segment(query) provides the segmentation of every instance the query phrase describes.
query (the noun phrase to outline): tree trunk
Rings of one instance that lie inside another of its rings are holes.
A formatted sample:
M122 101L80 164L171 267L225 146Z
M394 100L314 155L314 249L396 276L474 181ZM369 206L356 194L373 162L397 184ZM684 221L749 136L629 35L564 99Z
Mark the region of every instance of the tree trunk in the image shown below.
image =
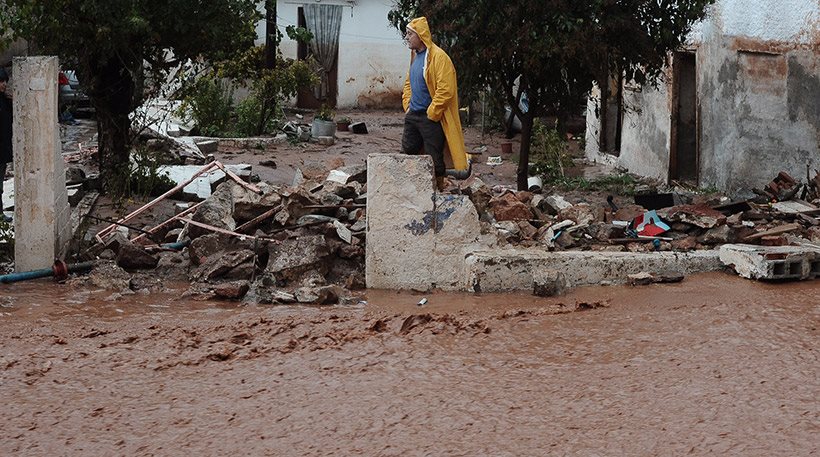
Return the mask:
M100 64L94 73L91 90L94 96L92 98L96 110L98 130L98 155L100 167L100 174L106 190L117 184L111 180L126 178L128 169L131 141L129 115L133 107L134 83L132 76L129 71L120 60L114 58Z
M532 130L534 119L531 108L527 113L523 114L520 118L522 126L520 152L517 173L517 188L519 191L528 189L529 167L529 155L532 136Z
M266 14L265 67L269 69L276 69L276 43L277 25L276 21L277 17L277 0L266 0L265 4Z

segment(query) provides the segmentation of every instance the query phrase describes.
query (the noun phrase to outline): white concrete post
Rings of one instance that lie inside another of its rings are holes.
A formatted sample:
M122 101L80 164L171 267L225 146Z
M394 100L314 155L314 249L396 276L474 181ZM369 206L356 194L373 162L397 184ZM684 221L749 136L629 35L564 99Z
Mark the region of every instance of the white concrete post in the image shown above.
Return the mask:
M13 135L15 190L15 270L19 272L50 267L56 257L61 259L70 240L70 208L68 202L65 181L65 173L58 127L58 59L54 57L20 57L13 60L13 90L14 116Z

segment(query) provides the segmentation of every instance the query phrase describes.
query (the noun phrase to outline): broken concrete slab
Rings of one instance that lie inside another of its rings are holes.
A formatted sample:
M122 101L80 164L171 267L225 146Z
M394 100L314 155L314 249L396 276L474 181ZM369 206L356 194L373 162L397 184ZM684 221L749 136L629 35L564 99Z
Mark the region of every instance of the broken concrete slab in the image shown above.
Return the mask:
M181 194L182 198L197 200L202 200L206 199L211 195L214 188L225 180L227 176L222 170L216 168L203 174L182 189ZM158 167L157 171L160 176L165 175L175 183L181 183L188 180L203 168L198 165L175 165L173 166L162 166ZM232 172L247 182L252 174L252 165L246 164L236 164L234 165L225 165L225 168Z
M722 213L711 208L705 205L681 205L673 207L664 208L657 211L657 213L665 222L681 222L693 225L705 229L712 228L726 223L726 216Z
M226 183L219 186L215 192L211 195L199 206L191 217L193 221L232 231L236 228L236 222L233 217L234 210L233 197L233 183ZM189 236L192 240L200 236L211 233L210 231L191 224L188 228Z
M792 280L815 279L820 277L820 249L809 246L763 246L740 244L729 244L720 247L720 260L727 266L731 267L742 277L750 279L775 280Z
M591 285L624 283L628 281L628 275L645 271L654 272L673 270L688 274L700 272L721 270L723 267L717 251L700 251L688 253L662 252L647 252L567 251L548 252L532 249L477 250L466 257L467 270L465 288L470 291L477 292L525 291L531 290L533 283L533 273L542 270L550 270L561 271L565 275L568 287Z
M328 271L328 259L332 254L324 235L315 235L313 236L304 236L294 239L288 239L279 244L269 244L269 258L266 273L274 277L277 282L296 280L303 273L309 270L315 270L323 274Z

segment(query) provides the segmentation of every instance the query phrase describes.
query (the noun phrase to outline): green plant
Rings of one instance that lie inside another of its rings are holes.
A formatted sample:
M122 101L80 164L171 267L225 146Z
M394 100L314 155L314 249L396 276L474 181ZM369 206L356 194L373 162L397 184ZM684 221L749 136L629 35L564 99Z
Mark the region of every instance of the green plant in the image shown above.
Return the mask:
M640 182L631 175L623 173L607 176L591 180L581 177L563 177L555 180L550 183L561 190L570 191L598 191L616 195L631 196L635 195L636 189Z
M346 116L343 116L338 119L337 120L338 123L348 124L352 123L352 119Z
M335 116L335 112L327 105L323 104L320 108L315 117L317 119L328 121L333 121Z
M258 135L271 132L274 120L281 114L284 101L294 96L300 88L313 86L319 81L314 60L293 60L277 55L275 68L265 68L265 47L257 46L228 60L221 61L215 65L215 73L222 77L231 78L235 84L249 89L251 97L255 99L244 107L245 122L250 120L251 113L246 110L252 105L258 110L255 115L256 125L244 124L242 128L246 135Z
M202 135L206 136L225 137L231 129L233 110L232 102L233 90L230 85L213 73L209 73L200 78L187 90L177 114L187 120L192 120L196 122Z
M533 132L531 150L531 157L529 169L531 175L541 175L545 182L552 182L557 180L566 176L565 169L572 165L572 160L569 154L567 142L565 138L554 128L548 128L541 120L536 119L533 125Z
M167 173L160 173L159 168L162 164L162 157L143 148L138 148L133 151L131 164L114 170L111 175L114 179L109 184L109 190L112 197L121 199L131 196L139 197L158 196L173 188L177 184L169 178Z

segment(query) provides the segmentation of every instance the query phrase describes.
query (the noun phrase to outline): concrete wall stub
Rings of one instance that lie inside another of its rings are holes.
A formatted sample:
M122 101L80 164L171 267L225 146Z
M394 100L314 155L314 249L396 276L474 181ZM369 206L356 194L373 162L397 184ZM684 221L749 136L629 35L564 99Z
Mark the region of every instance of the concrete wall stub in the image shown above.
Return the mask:
M640 253L622 252L559 251L554 252L526 249L506 249L502 250L478 250L468 255L466 259L467 275L465 289L474 292L533 291L534 273L543 270L561 271L566 279L566 287L572 287L588 285L613 284L626 283L629 275L645 271L652 272L674 271L684 274L721 270L723 266L720 261L718 251L697 251L689 253L663 252Z
M720 252L720 259L725 265L734 269L740 276L748 279L769 280L794 280L815 279L820 277L820 249L810 247L784 246L769 247L765 246L738 244L721 245Z
M13 59L13 83L14 115L13 138L15 181L15 269L19 272L50 267L55 259L63 256L71 236L70 213L65 181L65 173L57 122L58 89L57 84L59 64L57 57L29 57Z
M459 290L463 288L465 269L465 254L480 245L480 229L477 212L469 199L465 196L439 195L434 192L432 159L428 156L413 156L398 154L371 154L368 158L368 179L366 270L366 280L368 288L428 290L434 288L445 290Z

